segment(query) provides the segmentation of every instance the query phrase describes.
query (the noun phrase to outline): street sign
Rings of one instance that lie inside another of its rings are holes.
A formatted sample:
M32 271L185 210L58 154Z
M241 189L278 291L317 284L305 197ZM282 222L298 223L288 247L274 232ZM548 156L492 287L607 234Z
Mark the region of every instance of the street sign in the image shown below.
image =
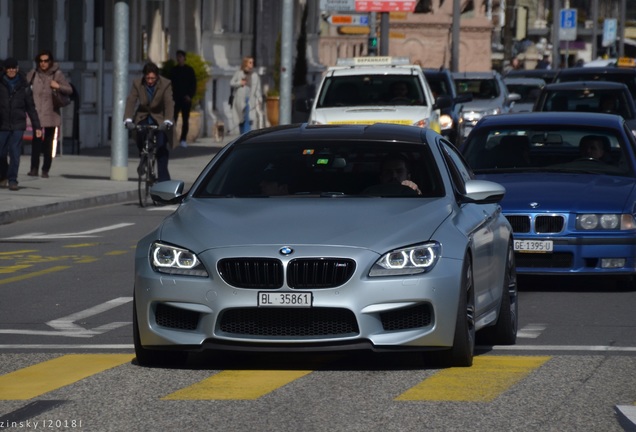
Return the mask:
M616 42L617 34L617 19L604 19L603 32L602 46L607 47L612 45Z
M343 25L352 26L369 26L369 17L367 14L363 15L357 14L343 14L341 15L331 15L327 18L327 22L333 25L340 26L345 26Z
M575 41L577 37L577 9L561 9L560 12L559 40L564 41Z
M360 12L414 12L417 2L418 1L406 0L374 1L359 0L355 0L355 11Z
M356 11L355 10L355 0L320 0L320 9L324 11L352 12Z

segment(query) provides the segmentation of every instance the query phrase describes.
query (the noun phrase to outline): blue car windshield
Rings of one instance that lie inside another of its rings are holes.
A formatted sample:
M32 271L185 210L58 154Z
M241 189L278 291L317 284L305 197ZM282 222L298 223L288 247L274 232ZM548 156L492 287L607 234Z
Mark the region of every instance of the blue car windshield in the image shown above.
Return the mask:
M464 156L476 174L512 171L543 171L580 172L626 176L634 176L630 153L626 147L634 145L611 129L586 128L585 126L565 128L547 128L530 126L476 131L464 148Z
M344 196L367 197L439 197L445 195L442 180L434 158L428 146L420 144L353 142L321 141L314 142L255 142L238 143L215 160L204 181L195 192L196 197L252 197L256 198L274 196L303 197L335 197ZM408 179L407 187L402 183Z

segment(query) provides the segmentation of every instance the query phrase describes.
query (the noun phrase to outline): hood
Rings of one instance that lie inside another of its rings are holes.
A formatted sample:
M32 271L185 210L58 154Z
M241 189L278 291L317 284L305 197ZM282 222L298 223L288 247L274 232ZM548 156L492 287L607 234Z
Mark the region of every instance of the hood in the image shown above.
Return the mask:
M361 124L388 123L412 125L424 119L428 119L431 114L429 107L423 106L410 107L402 106L368 106L325 108L315 109L315 121L322 124L339 124L346 123Z
M572 173L503 173L478 175L478 178L501 183L506 189L506 194L501 204L506 213L517 212L561 212L565 213L592 212L613 212L617 213L632 212L630 197L634 194L636 179L616 176ZM533 209L529 203L535 203L539 206Z
M358 247L384 252L388 249L428 240L439 226L451 213L451 205L444 205L445 198L432 199L368 198L265 198L189 199L182 204L177 211L167 218L159 228L160 240L191 249L196 253L213 248L248 245L332 245Z
M480 112L497 109L497 108L502 109L503 102L501 98L496 98L494 99L473 99L472 101L464 103L463 111L465 112L476 111Z

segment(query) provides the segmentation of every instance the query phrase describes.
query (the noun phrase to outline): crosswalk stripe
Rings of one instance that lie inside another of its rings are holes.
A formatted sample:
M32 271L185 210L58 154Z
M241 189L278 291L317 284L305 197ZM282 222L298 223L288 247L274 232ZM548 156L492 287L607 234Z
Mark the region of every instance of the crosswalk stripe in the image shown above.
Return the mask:
M163 400L253 400L263 396L312 372L305 370L225 370L204 380L175 392L164 397Z
M473 366L469 368L451 368L440 371L397 397L396 401L449 401L488 402L493 400L513 385L521 380L534 370L538 368L551 358L550 356L482 356L474 358Z
M135 357L130 354L69 354L0 376L0 400L27 400L68 385L95 374L131 361Z

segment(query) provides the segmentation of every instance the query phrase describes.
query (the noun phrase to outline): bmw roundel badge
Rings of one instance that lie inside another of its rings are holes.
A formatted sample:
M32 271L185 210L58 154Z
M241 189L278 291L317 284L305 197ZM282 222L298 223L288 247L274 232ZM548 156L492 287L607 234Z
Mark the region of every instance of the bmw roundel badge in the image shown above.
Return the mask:
M294 252L292 248L285 246L286 247L282 247L279 251L280 254L285 256L290 255Z

